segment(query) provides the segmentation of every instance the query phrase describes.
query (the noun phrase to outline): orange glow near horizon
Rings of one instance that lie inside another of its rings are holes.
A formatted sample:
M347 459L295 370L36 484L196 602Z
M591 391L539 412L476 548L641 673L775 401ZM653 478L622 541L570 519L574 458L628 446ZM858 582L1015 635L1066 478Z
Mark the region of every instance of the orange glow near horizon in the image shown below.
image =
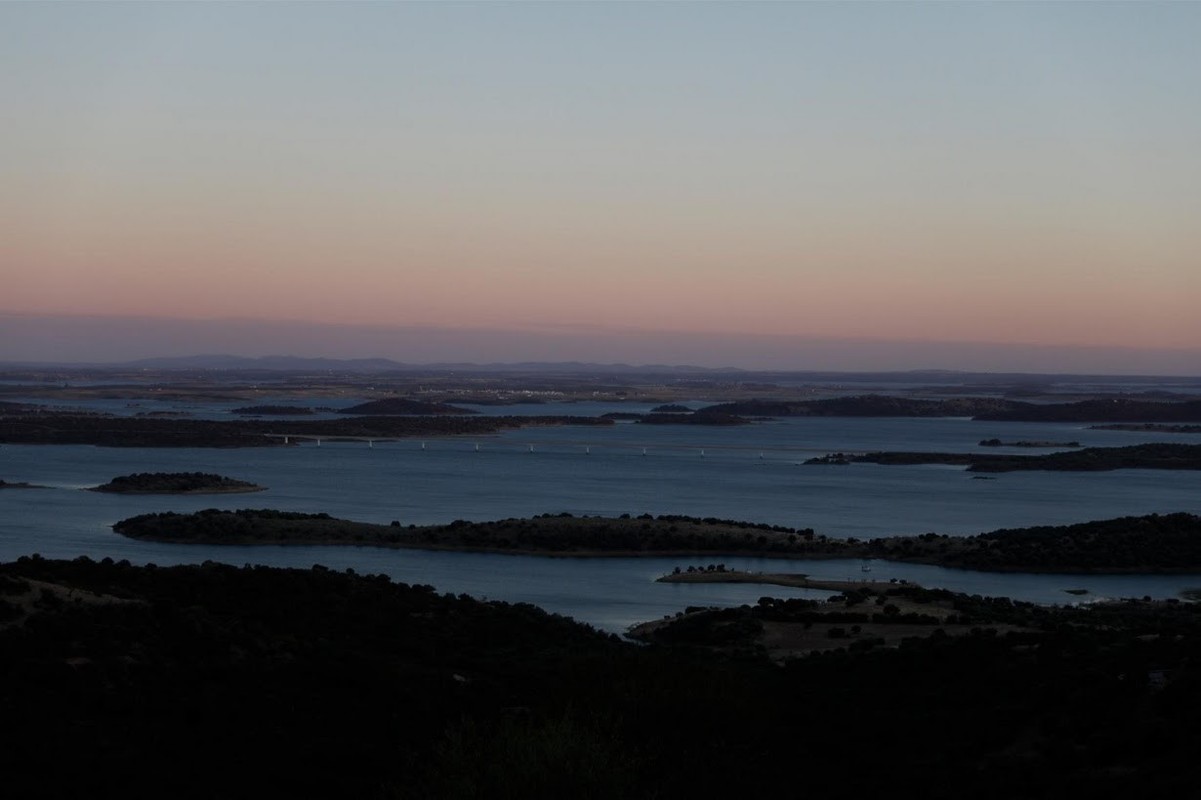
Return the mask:
M76 19L59 9L12 5L0 9L0 80L13 98L13 123L0 133L7 170L0 191L0 312L45 314L292 320L351 325L517 330L579 328L861 339L1201 349L1201 228L1201 167L1194 153L1201 117L1184 76L1201 69L1188 29L1201 18L1196 7L1156 7L1154 15L1109 7L1119 26L1088 7L714 7L707 23L673 8L416 8L405 6L226 7L97 7ZM635 19L661 32L685 26L690 37L630 38ZM1117 70L1109 56L1114 40L1148 52ZM756 52L728 52L729 25L755 36ZM282 24L289 36L268 53L251 44ZM852 37L876 48L854 58L830 43ZM448 55L438 42L467 35L475 50ZM1065 68L1060 42L1073 43L1074 69ZM931 40L931 20L954 35ZM1151 25L1144 38L1125 38L1137 24ZM224 24L236 15L246 38Z

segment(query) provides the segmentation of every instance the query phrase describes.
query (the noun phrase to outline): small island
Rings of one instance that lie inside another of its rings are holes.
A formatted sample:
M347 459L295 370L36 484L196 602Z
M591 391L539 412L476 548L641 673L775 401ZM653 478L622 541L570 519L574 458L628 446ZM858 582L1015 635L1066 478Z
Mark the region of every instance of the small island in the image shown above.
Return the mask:
M116 477L106 484L92 488L90 491L131 494L198 494L221 493L243 493L263 491L265 487L215 474L196 472L184 472L180 473L138 473Z
M694 412L685 409L682 411L661 412L656 409L650 413L624 412L609 412L601 415L600 419L615 421L631 422L640 424L697 425L724 426L749 424L755 420L727 413L702 411Z
M19 489L46 488L44 487L26 482L10 482L0 479L0 489Z
M248 416L297 416L310 415L314 413L313 409L305 406L269 405L260 405L246 406L233 409L230 413Z
M403 398L385 398L367 402L339 410L339 414L356 415L463 415L478 414L473 410L444 403L420 401Z

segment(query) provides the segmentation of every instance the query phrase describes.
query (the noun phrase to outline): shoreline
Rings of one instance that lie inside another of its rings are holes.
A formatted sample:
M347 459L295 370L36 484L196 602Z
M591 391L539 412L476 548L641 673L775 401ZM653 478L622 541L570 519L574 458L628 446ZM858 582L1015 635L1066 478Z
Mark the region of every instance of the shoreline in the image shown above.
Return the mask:
M734 570L708 572L676 573L660 576L656 581L660 583L741 583L784 586L789 588L812 589L839 592L867 589L877 592L900 586L917 586L911 582L903 583L865 579L860 581L814 578L802 573L756 573Z
M1004 529L974 536L923 535L874 539L868 541L831 539L807 529L774 528L724 520L672 516L576 517L565 514L484 522L455 521L449 524L426 526L354 522L329 516L267 509L207 510L190 513L164 512L138 515L113 524L115 532L135 539L213 545L288 544L345 545L576 558L610 557L700 559L728 557L814 561L840 560L923 565L993 574L1014 573L1080 575L1201 574L1201 517L1186 513L1115 518L1073 525Z
M191 495L214 494L230 494L253 493L266 491L269 487L255 485L246 487L218 488L179 490L157 490L153 489L135 490L104 488L103 486L87 487L84 491L89 491L108 494L129 495Z

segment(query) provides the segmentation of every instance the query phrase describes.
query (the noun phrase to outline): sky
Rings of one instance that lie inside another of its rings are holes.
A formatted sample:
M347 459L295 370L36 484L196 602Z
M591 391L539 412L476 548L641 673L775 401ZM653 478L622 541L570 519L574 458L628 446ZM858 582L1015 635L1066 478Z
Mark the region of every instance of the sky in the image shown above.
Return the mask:
M411 361L567 359L810 368L820 347L849 368L1010 368L1033 353L1058 353L1048 367L1125 372L1156 364L1171 372L1201 374L1201 47L1201 3L15 3L0 3L0 333L0 359L119 358L226 351L258 356L295 346ZM134 320L146 336L118 335Z

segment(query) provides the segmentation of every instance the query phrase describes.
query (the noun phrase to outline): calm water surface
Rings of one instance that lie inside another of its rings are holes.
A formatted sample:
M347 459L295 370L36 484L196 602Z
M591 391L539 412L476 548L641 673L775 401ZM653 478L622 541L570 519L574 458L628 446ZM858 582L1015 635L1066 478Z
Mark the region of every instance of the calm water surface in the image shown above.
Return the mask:
M530 602L613 631L693 605L753 603L762 594L804 596L806 592L766 586L656 584L653 579L688 559L570 559L329 547L210 547L134 542L111 532L111 524L131 515L155 511L258 507L313 512L369 522L442 523L457 519L485 520L564 511L575 514L676 513L805 527L833 536L873 537L925 532L969 534L1005 527L1069 523L1124 515L1179 511L1201 513L1201 477L1197 472L1133 470L1100 473L1018 472L978 481L957 466L803 466L800 462L816 453L886 449L965 452L985 438L1079 441L1086 445L1119 445L1150 441L1200 441L1183 435L1090 431L1081 426L975 422L958 419L796 419L737 427L615 425L532 429L473 439L448 438L397 442L305 444L299 447L228 449L104 448L85 446L0 446L0 479L43 484L49 489L0 491L0 561L36 552L50 558L107 557L162 564L218 561L306 567L318 562L491 599ZM1097 596L1174 596L1180 589L1201 586L1201 576L1093 576L1003 575L877 563L870 574L873 579L904 578L930 586L1047 602L1073 602L1067 588L1087 588ZM139 471L211 471L268 486L268 491L250 495L170 496L113 495L82 491L119 475ZM725 558L726 565L752 570L800 572L832 578L863 577L859 563ZM544 405L486 409L491 412L562 413ZM570 414L602 413L614 406L574 403Z

